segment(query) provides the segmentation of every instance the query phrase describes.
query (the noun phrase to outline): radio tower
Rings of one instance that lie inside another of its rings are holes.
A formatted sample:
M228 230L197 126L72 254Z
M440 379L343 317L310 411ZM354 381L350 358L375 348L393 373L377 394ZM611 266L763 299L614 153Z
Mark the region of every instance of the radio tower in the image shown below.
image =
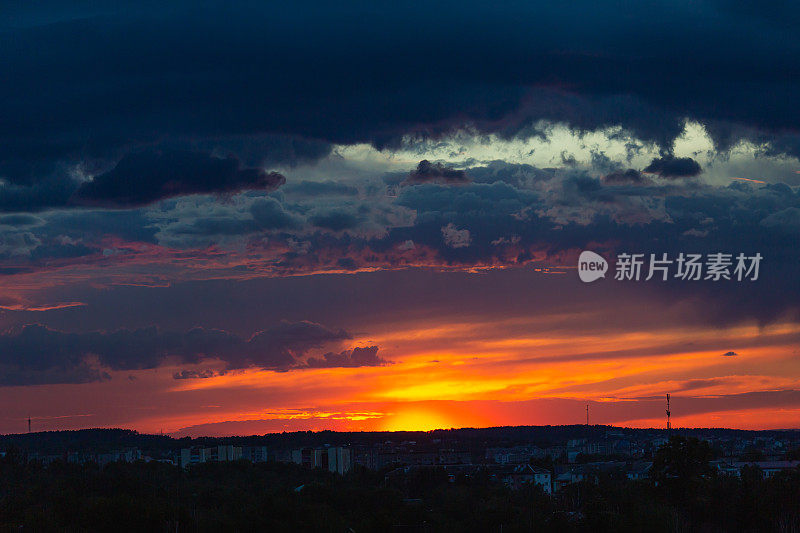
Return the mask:
M586 408L586 425L588 428L589 424L589 406L587 403Z
M29 415L28 420L28 433L31 433L31 419Z
M670 416L671 415L670 410L670 395L666 393L666 408L667 426L666 426L668 433L669 433L671 429Z

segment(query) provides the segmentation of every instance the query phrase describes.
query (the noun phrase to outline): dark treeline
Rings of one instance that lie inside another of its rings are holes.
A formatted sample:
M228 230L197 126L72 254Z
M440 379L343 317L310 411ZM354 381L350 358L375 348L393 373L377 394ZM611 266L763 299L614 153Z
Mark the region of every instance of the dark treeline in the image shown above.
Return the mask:
M278 531L361 532L413 531L516 532L539 531L590 532L673 532L678 531L785 532L800 531L800 471L785 471L767 479L754 467L743 471L741 478L718 475L709 463L714 454L706 442L675 436L655 454L650 480L633 481L611 474L599 478L596 483L583 482L566 487L552 498L535 485L512 492L483 473L453 479L441 468L411 470L406 475L385 477L385 473L357 469L344 477L291 464L232 462L198 464L187 470L159 462L113 463L101 468L94 464L74 464L58 461L46 466L25 460L24 453L12 447L0 462L0 529L31 531Z
M216 444L255 445L267 446L272 449L289 449L307 446L364 444L369 445L389 441L395 442L412 441L423 447L426 443L455 443L462 449L481 450L489 446L512 446L518 444L532 444L543 446L562 444L569 439L582 438L599 441L611 431L631 437L650 435L668 436L666 430L625 428L602 425L563 425L559 426L528 426L446 429L426 431L368 432L300 431L247 436L183 438L175 438L165 435L141 434L135 431L119 429L90 429L70 431L49 431L24 434L0 435L0 450L12 446L24 451L46 453L86 450L102 452L128 447L136 447L156 458L159 451L168 451L196 445L211 446ZM671 434L706 438L723 437L756 438L797 436L798 430L753 431L718 428L701 429L672 429Z

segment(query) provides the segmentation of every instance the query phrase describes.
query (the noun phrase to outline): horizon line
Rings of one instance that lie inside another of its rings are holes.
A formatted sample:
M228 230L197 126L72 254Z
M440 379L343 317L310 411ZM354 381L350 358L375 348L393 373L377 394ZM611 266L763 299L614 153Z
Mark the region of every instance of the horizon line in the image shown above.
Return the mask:
M0 437L5 437L54 433L60 433L90 431L130 431L140 435L166 437L176 440L184 438L196 439L207 438L235 438L260 437L274 435L309 433L315 434L324 433L347 434L384 434L423 433L427 434L444 431L483 430L518 428L560 428L575 427L594 428L601 427L616 429L636 431L688 431L718 430L744 432L800 432L800 427L790 428L746 429L727 427L674 427L670 428L660 427L641 427L619 426L604 424L561 424L557 425L548 424L544 425L511 425L476 427L471 426L443 428L439 428L427 430L398 430L368 431L362 430L344 431L324 429L320 430L303 430L245 434L218 435L177 436L173 433L153 433L141 432L135 429L118 427L94 427L75 429L62 429L17 433L0 433Z

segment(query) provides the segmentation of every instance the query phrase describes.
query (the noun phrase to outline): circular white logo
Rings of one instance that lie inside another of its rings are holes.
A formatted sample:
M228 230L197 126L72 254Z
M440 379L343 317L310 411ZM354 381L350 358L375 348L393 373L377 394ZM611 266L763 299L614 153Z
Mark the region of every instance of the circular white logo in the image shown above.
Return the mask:
M603 257L596 253L591 251L584 251L579 255L578 266L578 271L580 279L584 282L592 282L600 278L604 278L608 268L608 263Z

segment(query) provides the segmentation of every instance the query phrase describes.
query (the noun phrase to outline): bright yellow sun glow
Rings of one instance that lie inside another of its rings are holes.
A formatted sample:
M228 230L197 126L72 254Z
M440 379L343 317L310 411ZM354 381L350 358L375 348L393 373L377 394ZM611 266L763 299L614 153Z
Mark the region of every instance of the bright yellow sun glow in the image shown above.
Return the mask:
M449 428L453 425L440 413L426 409L416 408L409 410L405 410L387 418L383 429L387 431L429 431L434 429Z

